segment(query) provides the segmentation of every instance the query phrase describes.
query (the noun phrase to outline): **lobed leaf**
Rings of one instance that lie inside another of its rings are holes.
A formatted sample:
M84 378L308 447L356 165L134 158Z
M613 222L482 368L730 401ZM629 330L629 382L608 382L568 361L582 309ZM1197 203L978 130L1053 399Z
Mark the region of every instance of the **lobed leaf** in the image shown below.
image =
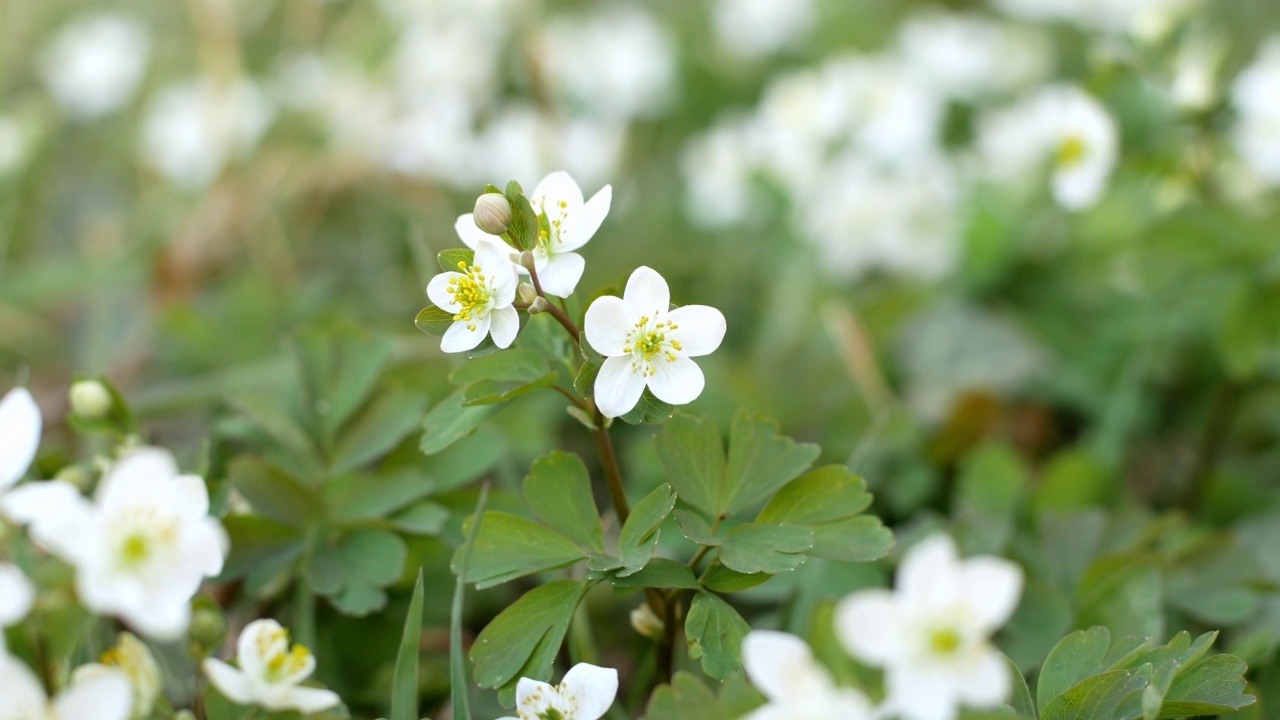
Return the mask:
M599 553L603 552L603 526L592 494L590 478L586 466L578 456L570 453L555 451L540 458L533 463L523 485L524 495L530 507L543 522L554 528L582 547Z
M750 626L734 608L716 595L706 592L700 592L695 595L685 622L685 628L690 659L701 660L702 670L711 677L722 680L741 669L741 647L743 639L750 630Z
M471 561L463 576L466 581L475 583L479 588L484 588L537 572L564 566L582 560L585 556L582 550L563 534L539 524L511 514L502 512L487 512L483 517L480 530L473 547ZM460 574L458 563L461 556L455 554L452 570Z

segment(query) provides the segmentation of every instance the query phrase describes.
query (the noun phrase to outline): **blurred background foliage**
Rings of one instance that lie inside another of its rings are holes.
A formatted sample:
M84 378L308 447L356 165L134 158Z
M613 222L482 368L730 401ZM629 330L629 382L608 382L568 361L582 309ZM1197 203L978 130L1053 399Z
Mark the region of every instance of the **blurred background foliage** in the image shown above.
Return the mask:
M721 307L731 328L721 351L705 360L708 388L692 410L725 422L740 405L770 413L789 435L823 445L823 462L848 462L878 494L874 510L908 539L933 527L950 527L968 552L1001 552L1023 561L1032 576L1022 608L1002 639L1009 654L1028 671L1067 629L1107 623L1118 636L1223 627L1225 647L1249 660L1263 702L1244 714L1263 718L1280 699L1280 228L1277 196L1237 153L1232 83L1280 26L1280 7L1266 0L1191 3L1154 37L1072 22L1031 23L983 4L815 0L790 13L758 3L363 0L122 0L110 3L0 1L0 378L31 383L49 424L39 471L47 477L102 448L64 429L68 378L104 374L130 399L148 441L168 446L214 481L237 547L220 598L245 614L271 605L317 649L320 677L358 713L381 713L412 577L427 568L424 711L439 708L447 695L448 562L482 476L497 480L492 508L524 513L517 485L535 456L559 446L593 458L588 439L551 392L514 401L478 432L429 457L418 452L422 413L450 392L447 374L461 363L412 327L438 252L460 244L451 227L487 182L532 184L548 170L568 168L588 193L612 183L614 210L585 253L584 291L618 285L635 265L652 265L671 281L675 298ZM1054 80L1078 84L1103 103L1119 129L1120 156L1099 201L1077 212L1056 206L1043 182L996 184L971 171L980 115L1024 90L974 101L943 97L934 150L957 178L934 208L949 229L943 244L891 249L893 262L836 263L831 250L882 238L875 212L844 219L836 174L796 184L747 162L760 146L745 142L709 159L696 146L713 127L761 108L804 122L824 116L820 105L768 105L779 80L843 57L902 59L898 34L914 17L954 11L1034 32L1041 70L1026 87ZM883 579L883 569L819 562L740 596L751 620L804 632L825 599ZM638 666L645 646L607 595L588 597L592 635L607 665ZM1215 49L1208 100L1189 110L1170 98L1183 46L1206 38ZM619 429L625 474L638 494L662 481L649 427ZM55 42L66 27L107 10L145 30L78 59L90 36ZM468 610L473 630L517 596L509 586L473 594ZM128 49L143 53L135 83L129 80Z

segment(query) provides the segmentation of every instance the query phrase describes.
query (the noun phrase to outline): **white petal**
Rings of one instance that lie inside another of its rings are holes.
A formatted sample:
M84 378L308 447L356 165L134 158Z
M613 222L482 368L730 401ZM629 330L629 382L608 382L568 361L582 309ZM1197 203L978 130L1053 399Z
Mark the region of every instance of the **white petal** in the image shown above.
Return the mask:
M164 597L159 597L153 593L147 593L141 602L122 609L120 613L121 618L137 629L141 634L158 641L171 641L180 639L186 632L190 624L191 613L190 602L192 593L185 597L180 595Z
M618 689L618 675L616 669L600 667L586 663L579 663L569 670L563 678L561 686L569 697L576 699L578 706L578 711L573 720L597 720L605 714L613 703Z
M443 352L450 353L469 351L477 347L487 335L491 321L490 314L487 313L473 321L455 321L446 332L442 339L441 347Z
M470 249L475 250L481 242L503 242L498 236L487 234L475 224L474 213L468 213L458 217L455 223L455 231L464 244Z
M152 505L156 500L155 488L160 483L167 483L180 473L175 459L169 451L158 448L144 447L132 451L114 463L107 471L95 494L103 510L108 513L118 508L141 504Z
M229 550L229 539L221 523L211 517L206 517L190 522L183 532L183 562L202 577L212 577L221 573L225 558Z
M998 557L974 557L963 562L959 587L962 595L980 623L983 630L989 633L1001 627L1010 617L1018 606L1023 584L1023 576L1020 566Z
M958 689L961 698L967 705L978 708L992 708L1003 704L1008 698L1012 689L1012 682L1009 668L999 653L991 649L987 649L972 664L965 667L963 675L959 678Z
M35 590L31 583L17 566L10 563L0 562L0 629L13 625L25 618L31 609L35 594Z
M612 194L611 186L605 186L584 205L567 219L568 225L561 232L560 243L554 247L557 252L573 251L585 245L596 233L610 210Z
M580 188L568 173L563 171L556 171L546 176L536 185L533 193L530 197L531 203L546 207L550 205L554 206L565 201L568 210L575 210L583 204L583 196ZM547 215L554 216L549 207Z
M798 701L830 689L831 682L829 676L814 662L810 648L802 639L788 633L760 630L753 630L744 638L742 650L744 666L750 681L768 698L774 701L793 700Z
M237 641L237 660L241 669L251 677L263 677L267 669L267 659L273 656L287 651L288 639L283 627L277 621L268 618L253 621L244 627Z
M623 298L638 314L652 317L657 313L666 313L670 305L670 294L668 285L661 275L652 269L642 265L634 271L627 282Z
M648 387L658 399L673 405L682 405L690 403L700 395L705 385L705 376L697 364L680 352L672 351L671 358L661 352L653 357L652 366L655 372L648 380Z
M518 280L515 268L511 261L509 248L504 244L486 241L480 244L476 251L473 265L480 268L488 286L493 290L496 308L510 304L514 298Z
M627 333L633 330L638 323L639 315L633 307L618 297L612 296L602 296L593 301L585 314L584 329L588 343L595 351L606 357L623 356Z
M29 391L24 388L14 388L0 402L0 437L4 445L0 449L0 492L22 479L35 457L41 436L42 422L40 411Z
M196 474L178 475L172 482L173 502L171 509L185 519L192 520L207 517L209 510L209 503L208 490L204 479Z
M1080 210L1088 208L1096 203L1105 189L1108 176L1107 169L1085 165L1077 168L1056 170L1051 179L1054 199L1067 210Z
M690 357L704 356L713 352L719 347L725 335L727 324L724 316L718 309L703 305L689 305L672 310L667 316L668 322L675 323L677 329L668 333L668 339L678 341L681 345L681 352Z
M604 416L614 418L625 414L635 407L641 396L645 387L645 380L640 372L633 368L631 355L607 358L604 363L597 377L594 388L595 403Z
M66 689L54 701L55 715L60 720L69 720L81 718L93 718L97 720L127 720L132 712L133 700L133 691L126 675L117 669L86 678Z
M454 272L446 272L433 277L427 287L427 296L431 303L437 307L453 312L459 306L454 297L453 293L448 292L451 286L450 281L455 278L465 277L460 273Z
M958 696L960 691L956 678L948 674L934 670L922 670L907 664L888 669L886 676L887 695L885 705L900 714L902 720L954 720L958 716L959 706Z
M38 543L61 557L74 563L79 562L95 550L98 540L96 536L97 523L94 508L80 493L78 489L63 480L26 484L0 496L0 509L18 524L28 525L31 537Z
M531 679L523 676L518 682L516 690L516 710L521 711L528 711L535 715L539 714L547 709L550 701L553 697L558 698L558 691L547 683Z
M896 575L896 589L903 601L915 607L940 607L953 605L960 592L961 581L959 560L954 542L947 535L939 533L918 542L907 551Z
M288 696L289 706L305 714L315 713L338 705L341 701L340 697L334 692L327 689L303 687L294 687Z
M235 668L220 660L212 658L207 658L200 664L206 676L214 687L228 699L237 704L250 705L255 703L254 691L253 685L246 673L239 669Z
M854 657L879 668L896 661L904 652L903 634L898 610L891 592L881 589L873 589L856 592L842 599L836 609L835 628L838 638L846 650Z
M513 306L508 305L502 308L491 311L490 316L490 330L495 346L505 349L510 346L518 334L519 326L519 314Z
M549 257L545 266L538 270L539 281L545 293L552 296L564 298L572 295L585 269L585 260L580 254L569 252L557 252Z
M37 677L23 662L16 657L0 652L0 690L0 717L33 718L43 718L46 709L47 697Z

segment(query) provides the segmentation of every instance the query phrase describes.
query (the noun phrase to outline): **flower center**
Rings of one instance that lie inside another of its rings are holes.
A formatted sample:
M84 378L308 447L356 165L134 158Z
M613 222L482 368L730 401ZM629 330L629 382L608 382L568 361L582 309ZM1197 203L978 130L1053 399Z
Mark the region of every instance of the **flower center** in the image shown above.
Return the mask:
M647 377L653 376L657 371L652 365L652 359L660 353L664 355L668 361L673 361L677 358L671 350L681 351L681 343L677 340L667 340L667 333L679 329L675 323L668 321L660 321L650 325L652 319L644 315L627 334L623 351L633 356L632 372L640 372Z
M129 566L134 566L144 563L151 554L151 543L149 538L141 532L135 532L127 535L120 548L120 557L123 564Z
M939 655L948 656L953 655L960 647L963 640L960 633L950 628L943 628L932 631L928 637L930 650Z
M1073 135L1066 138L1058 148L1057 159L1057 166L1067 168L1072 167L1082 162L1086 154L1087 148L1084 140L1078 135Z
M451 294L459 309L453 317L454 321L465 321L469 330L474 331L476 327L475 320L488 309L492 295L481 267L477 265L469 266L461 260L458 264L459 275L450 278L447 292Z
M553 243L562 243L561 234L564 222L568 217L567 202L563 200L555 204L549 211L546 205L542 205L542 215L539 233L539 245L550 254Z
M268 662L266 680L272 683L276 683L290 680L306 667L312 655L307 647L300 645L294 645L288 652L278 651Z

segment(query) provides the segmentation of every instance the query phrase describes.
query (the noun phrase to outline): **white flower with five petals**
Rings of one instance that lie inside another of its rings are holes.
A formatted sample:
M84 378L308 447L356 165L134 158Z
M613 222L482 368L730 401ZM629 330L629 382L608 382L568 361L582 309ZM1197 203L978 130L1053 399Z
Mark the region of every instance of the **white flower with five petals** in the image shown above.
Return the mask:
M575 251L587 243L599 228L611 208L612 188L607 185L586 201L580 188L567 172L557 171L546 176L538 183L530 197L530 203L534 210L545 217L547 222L532 253L540 284L547 294L557 297L567 297L573 293L584 271L586 261ZM476 226L473 212L459 216L455 224L456 233L469 248L477 249L482 241L502 242L497 236L487 234Z
M954 542L943 534L919 542L908 551L898 571L895 591L879 589L856 592L842 600L837 610L836 632L844 647L859 660L884 669L887 688L886 710L907 720L955 720L962 705L980 708L997 707L1007 699L1012 687L1007 664L988 638L1011 617L1018 604L1024 578L1018 566L1001 558L984 556L960 560Z
M618 676L616 670L580 662L568 671L559 685L554 687L547 683L525 678L519 680L516 690L516 703L518 718L507 717L499 720L597 720L602 717L614 701L618 688Z
M15 657L0 652L0 718L7 720L81 720L85 718L96 720L127 720L131 712L133 692L124 673L112 670L89 677L77 678L55 698L50 699L34 673Z
M666 281L654 270L642 266L634 271L628 281L622 298L607 296L596 299L587 310L585 318L585 336L591 347L606 358L595 381L594 392L596 405L606 417L619 417L634 408L647 386L658 400L674 405L688 404L699 396L705 383L702 371L691 358L709 354L718 348L726 331L726 320L720 311L709 306L692 305L670 310L670 292Z
M815 661L808 645L797 636L775 631L752 630L744 639L742 650L745 669L750 680L767 697L768 703L745 716L743 720L869 720L875 716L870 702L857 690L836 686L827 670Z
M229 541L220 523L209 515L209 497L202 477L180 474L173 457L165 450L144 447L126 455L109 468L99 484L94 501L86 500L70 482L58 481L27 484L0 497L0 505L13 520L28 525L32 539L76 567L76 591L81 602L94 613L118 615L145 635L162 640L176 639L186 631L190 618L189 603L204 579L220 573Z
M42 416L29 391L24 388L14 388L0 402L0 437L3 441L0 445L0 496L22 478L35 458L42 432Z
M446 272L434 277L427 286L427 294L433 304L453 315L453 322L443 337L441 347L444 352L464 352L474 349L490 334L496 347L507 348L514 340L519 330L519 316L512 304L516 296L518 279L504 246L488 239L477 243L472 265L459 262L458 272Z
M297 710L303 713L315 713L338 705L341 701L337 694L327 689L299 686L315 669L315 658L308 649L300 645L289 646L287 630L274 620L262 619L248 624L241 633L237 645L237 668L214 658L206 658L201 666L211 683L229 699L241 705L259 705L271 711Z

